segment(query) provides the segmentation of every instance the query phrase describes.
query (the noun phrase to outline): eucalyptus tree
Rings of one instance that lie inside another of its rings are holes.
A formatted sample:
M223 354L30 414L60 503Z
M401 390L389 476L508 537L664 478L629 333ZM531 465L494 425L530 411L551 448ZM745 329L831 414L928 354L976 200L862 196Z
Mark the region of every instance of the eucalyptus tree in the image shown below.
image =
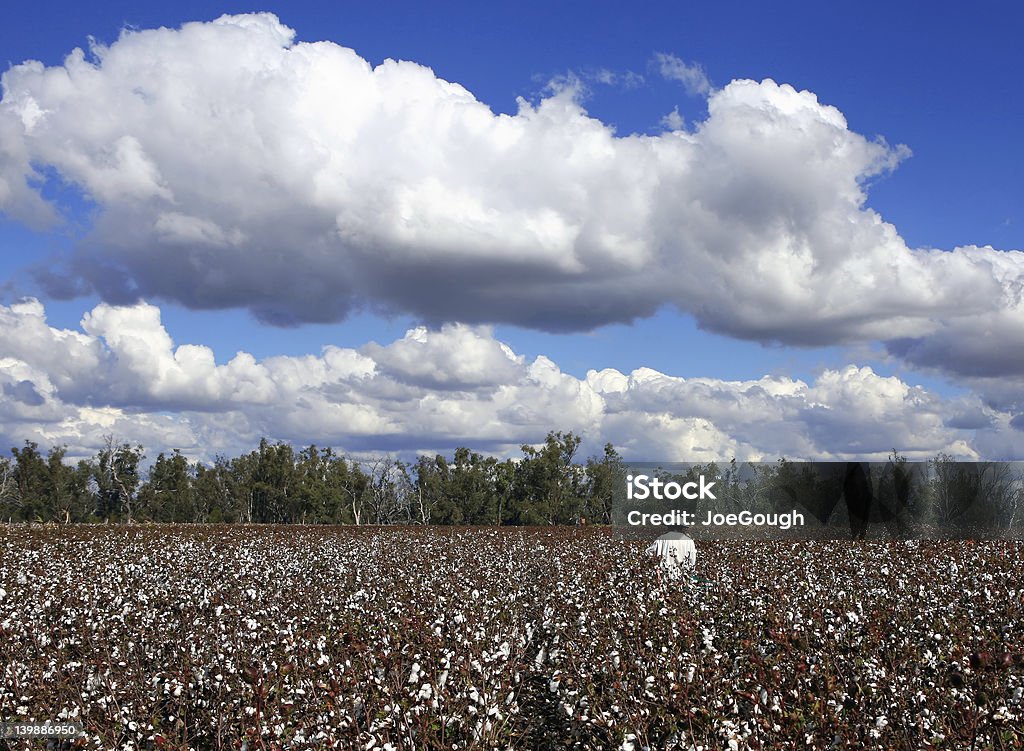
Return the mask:
M145 457L142 446L125 443L116 446L113 435L108 435L105 440L105 445L97 454L92 464L92 479L95 483L97 506L96 515L104 520L119 519L131 522L139 510L137 493L140 483L140 464Z
M582 511L583 518L593 523L610 524L613 501L618 488L623 481L625 472L622 458L610 442L604 446L602 458L590 457L585 466L586 481L585 500Z
M524 456L517 466L515 510L516 522L520 524L564 524L577 522L584 506L584 472L573 460L581 442L581 437L571 432L565 433L551 431L542 447L536 448L530 445L521 446Z
M206 509L198 504L195 491L196 467L176 448L170 457L161 452L149 470L148 479L139 490L140 506L144 508L149 519L154 521L201 522L206 520Z

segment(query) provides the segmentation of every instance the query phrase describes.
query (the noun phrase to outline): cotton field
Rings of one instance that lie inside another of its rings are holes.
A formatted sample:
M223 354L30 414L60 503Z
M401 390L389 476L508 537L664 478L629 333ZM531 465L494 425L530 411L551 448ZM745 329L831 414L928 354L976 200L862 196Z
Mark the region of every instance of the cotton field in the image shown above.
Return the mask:
M1024 543L703 543L692 580L660 580L641 543L615 540L605 529L494 529L187 526L77 527L0 527L0 722L74 721L86 729L76 746L93 749L532 749L1005 748L1024 747ZM12 748L40 748L43 741L8 741Z

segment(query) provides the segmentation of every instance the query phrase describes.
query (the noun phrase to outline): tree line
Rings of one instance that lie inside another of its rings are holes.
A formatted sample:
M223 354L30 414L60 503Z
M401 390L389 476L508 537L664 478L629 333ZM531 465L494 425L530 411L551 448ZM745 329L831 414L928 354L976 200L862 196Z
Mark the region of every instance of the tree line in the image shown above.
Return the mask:
M523 444L521 458L501 460L459 447L452 456L420 456L414 463L387 456L360 461L315 444L299 450L287 443L262 440L253 452L232 458L218 456L210 465L190 460L179 451L161 452L146 469L144 446L107 439L102 449L89 459L66 463L66 447L52 447L45 455L34 441L12 449L10 457L0 457L0 520L56 522L124 522L370 524L553 525L586 522L609 523L616 479L621 473L621 458L609 443L601 456L576 461L581 438L573 433L550 432L541 448Z
M372 524L514 525L611 524L615 493L621 489L625 472L622 459L610 443L600 455L577 461L581 438L572 432L551 432L541 446L522 445L522 457L502 460L460 447L451 455L420 456L412 463L387 455L357 461L330 448L302 447L262 439L255 451L233 458L218 456L210 465L190 460L179 451L161 452L147 468L145 449L140 444L118 443L110 435L95 456L72 464L66 461L66 447L54 447L44 454L31 440L0 459L0 520L48 522L122 522ZM1005 462L959 462L944 453L925 463L910 464L894 450L887 463L863 465L872 476L873 521L952 528L964 525L1015 528L1024 516L1024 477ZM741 479L737 463L694 465L676 480L691 481L702 475L716 481L717 507L767 511L795 500L824 520L847 511L837 500L851 490L844 485L845 468L837 474L829 463L804 464L781 461L759 465L754 476ZM701 502L694 509L702 516Z

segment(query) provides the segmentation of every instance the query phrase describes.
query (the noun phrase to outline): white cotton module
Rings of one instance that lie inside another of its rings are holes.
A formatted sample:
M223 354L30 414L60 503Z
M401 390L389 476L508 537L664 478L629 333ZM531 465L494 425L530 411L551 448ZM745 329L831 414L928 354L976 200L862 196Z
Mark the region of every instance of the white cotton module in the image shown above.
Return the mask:
M659 559L659 564L670 578L680 578L686 569L691 569L695 567L697 555L695 543L687 534L680 532L669 532L656 539L645 551L649 554L656 555Z

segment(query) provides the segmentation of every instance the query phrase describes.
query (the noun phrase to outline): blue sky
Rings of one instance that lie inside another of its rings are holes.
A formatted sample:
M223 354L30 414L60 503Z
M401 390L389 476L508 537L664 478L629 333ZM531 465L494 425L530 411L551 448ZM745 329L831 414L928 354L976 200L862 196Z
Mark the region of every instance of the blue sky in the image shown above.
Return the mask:
M1018 95L1024 55L1017 40L1024 12L1011 4L931 5L869 3L840 8L817 3L650 4L627 11L615 3L424 4L290 3L279 8L227 3L109 3L22 5L8 12L0 33L1 63L15 65L30 58L58 67L70 49L87 45L90 36L105 44L115 43L122 28L145 29L213 19L222 14L270 10L296 32L296 42L327 40L351 49L374 66L391 57L427 66L440 78L461 84L495 113L517 114L517 96L535 104L551 94L549 82L575 75L582 84L576 100L591 118L614 128L616 136L663 133L662 117L676 109L691 131L708 117L708 99L661 74L655 56L662 52L702 69L716 91L739 79L772 79L812 93L844 114L849 132L912 151L892 169L866 179L866 206L892 225L907 247L951 250L965 245L992 246L999 251L1023 249L1020 122L1024 121L1024 100ZM965 368L936 363L935 346L917 358L898 355L874 333L814 335L761 332L754 316L738 321L726 314L708 313L701 321L665 302L656 315L557 333L558 326L515 325L518 319L472 312L468 324L493 323L493 337L530 361L542 354L579 380L591 369L614 368L626 374L642 366L683 378L757 379L765 375L813 380L825 370L856 364L925 388L938 399L971 398L1009 420L1016 414L1017 396L1007 396L991 377L1008 372L995 364L983 384L965 377ZM358 349L372 341L386 345L420 322L422 307L396 305L388 315L358 312L341 321L277 327L256 322L244 303L208 311L182 297L144 295L160 306L162 322L176 343L208 345L222 366L241 349L261 360L274 355L316 355L325 344ZM96 291L64 301L38 285L26 270L92 240L95 206L80 199L82 188L57 177L43 190L69 221L34 232L12 212L0 221L0 304L29 294L41 300L52 327L77 329L83 315L102 300Z

